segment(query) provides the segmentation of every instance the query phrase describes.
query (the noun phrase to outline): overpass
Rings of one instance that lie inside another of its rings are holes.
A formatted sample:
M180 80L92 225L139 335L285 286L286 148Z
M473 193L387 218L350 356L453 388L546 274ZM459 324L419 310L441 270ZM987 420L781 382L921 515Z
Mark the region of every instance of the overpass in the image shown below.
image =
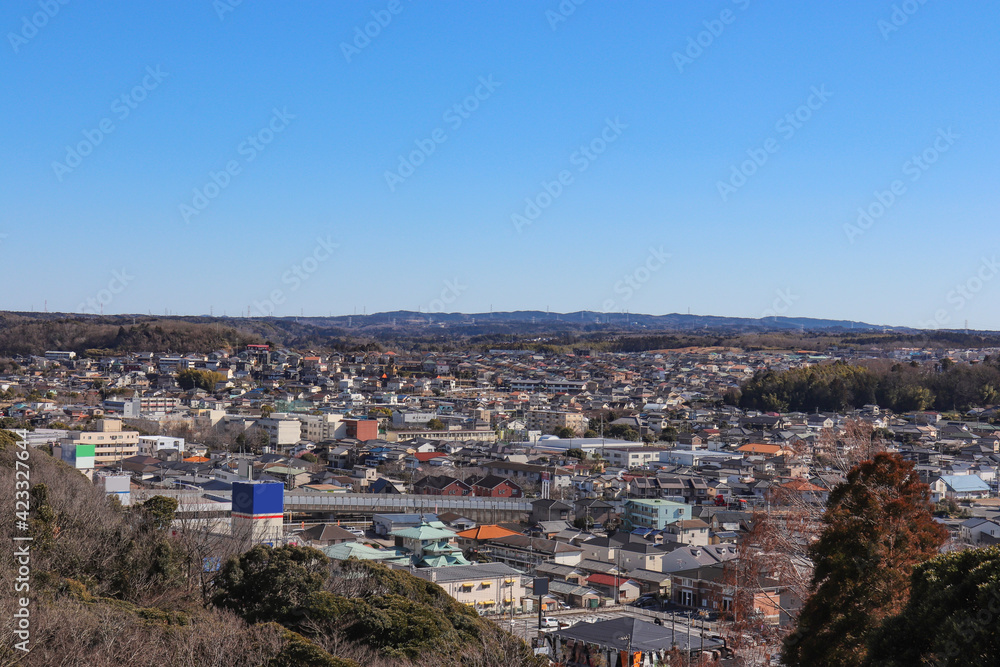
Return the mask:
M310 493L285 491L285 513L317 513L368 517L377 514L400 513L432 513L453 512L479 522L523 521L532 509L530 501L479 497L457 497L404 494Z
M531 501L468 496L459 497L405 494L374 494L284 491L284 511L286 515L320 515L324 518L371 517L375 514L433 513L453 512L481 523L511 522L525 520L532 510ZM160 495L176 498L179 503L177 512L179 516L199 517L228 515L231 508L231 491L201 492L190 489L144 489L133 492L133 502L138 503L151 496Z

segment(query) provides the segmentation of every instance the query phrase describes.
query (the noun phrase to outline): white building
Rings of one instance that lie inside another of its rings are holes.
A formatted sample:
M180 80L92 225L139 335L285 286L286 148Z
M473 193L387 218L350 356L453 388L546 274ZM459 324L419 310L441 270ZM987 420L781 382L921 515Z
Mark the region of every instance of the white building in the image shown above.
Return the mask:
M139 436L138 441L138 453L147 456L155 456L157 452L166 449L174 449L181 453L185 451L185 438L162 436Z
M254 425L267 432L270 440L269 445L276 448L289 447L299 442L302 438L302 423L299 419L290 417L283 413L273 413L270 417L257 420Z
M511 610L520 611L521 601L526 595L521 573L503 563L481 563L481 564L420 568L409 570L414 575L437 584L458 602L467 605L485 613L500 613Z

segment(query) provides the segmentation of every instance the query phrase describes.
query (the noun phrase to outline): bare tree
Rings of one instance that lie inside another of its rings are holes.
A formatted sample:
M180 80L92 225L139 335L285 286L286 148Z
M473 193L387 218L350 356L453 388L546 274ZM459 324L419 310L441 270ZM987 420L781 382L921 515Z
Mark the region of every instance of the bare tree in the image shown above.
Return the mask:
M733 621L727 626L727 634L743 665L766 665L772 657L780 654L782 641L794 624L799 607L809 594L813 570L808 548L817 538L822 528L822 519L825 508L822 492L814 490L805 480L792 480L772 486L768 493L766 510L753 513L751 530L740 541L738 557L726 565L723 581L731 600ZM826 466L834 477L840 478L858 464L885 450L885 443L870 423L862 420L850 420L839 433L829 429L824 430L816 446L811 448L801 444L794 449L796 457L813 459L814 467ZM775 606L787 624L780 626L764 624L756 612L757 602L762 596ZM782 591L777 598L769 593L772 586Z

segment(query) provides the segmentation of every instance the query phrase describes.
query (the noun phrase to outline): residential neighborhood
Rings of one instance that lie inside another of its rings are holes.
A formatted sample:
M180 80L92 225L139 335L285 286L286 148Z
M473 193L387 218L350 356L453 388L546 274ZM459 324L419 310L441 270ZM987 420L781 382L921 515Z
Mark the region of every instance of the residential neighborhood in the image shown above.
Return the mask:
M5 422L11 431L81 472L126 504L164 493L179 498L178 514L245 546L257 542L314 546L334 560L360 559L383 563L440 584L451 596L485 616L501 619L529 613L640 608L651 613L696 613L721 622L732 616L739 559L767 559L754 535L760 517L797 508L818 512L846 471L835 462L860 447L859 430L916 465L956 549L1000 543L1000 500L997 493L1000 437L995 408L958 417L927 411L894 414L875 405L838 413L766 412L742 409L726 399L755 373L828 364L864 356L861 352L751 352L709 349L630 354L535 354L502 350L457 355L377 353L323 355L252 345L240 351L178 356L146 354L90 358L59 351L14 360L17 370L2 377ZM802 556L788 555L793 575L778 568L758 577L753 605L762 622L777 627L791 623L803 595L801 573L810 567ZM277 488L282 520L263 532L237 520L235 485ZM901 360L934 356L971 364L988 350L896 351L878 354ZM544 595L533 594L533 581L540 576L549 582Z

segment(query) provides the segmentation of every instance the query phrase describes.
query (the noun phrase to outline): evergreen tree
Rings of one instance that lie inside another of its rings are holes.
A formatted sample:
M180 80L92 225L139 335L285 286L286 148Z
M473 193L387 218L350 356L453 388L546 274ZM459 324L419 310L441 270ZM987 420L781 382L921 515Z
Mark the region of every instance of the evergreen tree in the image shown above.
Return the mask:
M1000 654L1000 637L995 630L1000 614L1000 548L992 547L950 553L933 559L917 567L913 573L910 598L905 609L898 615L887 618L873 636L867 665L883 667L907 667L913 665L965 666L970 665L995 665Z
M907 599L910 576L915 566L936 555L948 532L933 520L927 485L920 481L911 463L894 454L880 453L849 471L846 481L831 492L823 519L824 527L819 539L810 548L810 555L815 565L810 594L801 610L796 631L785 642L783 658L785 664L814 667L830 666L847 667L865 664L867 637L882 619L899 611Z
M328 575L327 565L329 560L323 553L310 547L286 546L274 548L264 545L259 545L226 562L216 580L217 591L213 599L214 605L236 612L250 623L274 621L285 624L293 620L295 612L311 594L318 592Z

